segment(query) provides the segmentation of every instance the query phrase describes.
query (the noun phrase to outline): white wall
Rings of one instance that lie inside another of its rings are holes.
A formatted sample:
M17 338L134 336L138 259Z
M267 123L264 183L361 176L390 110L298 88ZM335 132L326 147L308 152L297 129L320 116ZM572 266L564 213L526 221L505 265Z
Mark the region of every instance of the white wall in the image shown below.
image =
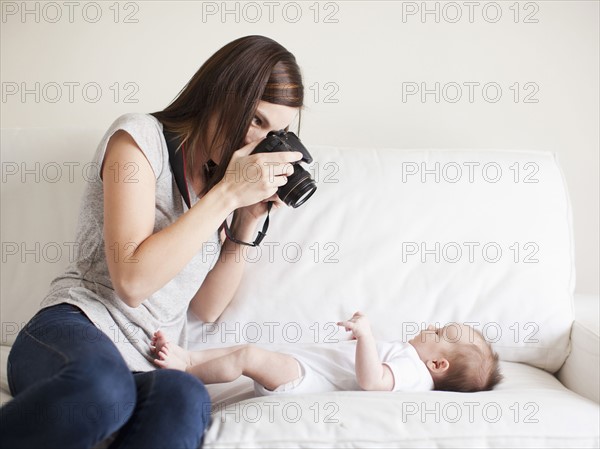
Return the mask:
M303 117L302 138L308 144L410 148L526 148L557 151L568 183L573 205L576 246L577 292L598 293L599 253L599 3L595 1L477 2L471 6L468 2L227 2L73 2L73 7L63 2L2 2L1 34L1 127L86 127L105 128L120 114L133 111L150 112L166 107L206 58L227 42L247 34L263 34L276 39L296 55L305 77L307 107ZM432 92L423 99L419 94L407 95L407 88L423 85L432 90L439 83L439 103ZM475 83L471 103L467 83ZM462 98L454 103L458 85L462 90ZM439 11L437 23L435 12L421 16L422 10ZM494 102L498 85L502 96ZM23 87L33 92L22 97ZM222 16L224 7L234 12ZM486 98L481 87L487 84Z

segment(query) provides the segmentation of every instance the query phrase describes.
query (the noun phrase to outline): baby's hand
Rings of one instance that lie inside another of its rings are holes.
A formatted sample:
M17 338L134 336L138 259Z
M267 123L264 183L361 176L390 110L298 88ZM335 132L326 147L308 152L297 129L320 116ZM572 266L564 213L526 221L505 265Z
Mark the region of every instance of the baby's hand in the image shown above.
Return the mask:
M338 326L343 326L347 332L352 330L353 338L357 339L372 335L371 330L370 324L366 316L361 313L357 311L350 319L346 321L342 321L337 323Z

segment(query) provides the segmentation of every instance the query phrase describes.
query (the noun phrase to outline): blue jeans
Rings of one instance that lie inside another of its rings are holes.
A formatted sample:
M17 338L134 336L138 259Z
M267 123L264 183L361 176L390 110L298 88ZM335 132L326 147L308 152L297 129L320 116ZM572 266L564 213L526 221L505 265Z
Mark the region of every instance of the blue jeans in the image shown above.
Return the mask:
M7 372L10 390L14 398L1 409L0 447L10 449L25 448L91 448L116 432L116 436L109 448L198 448L210 418L210 399L205 387L197 378L180 371L163 369L147 372L131 372L113 342L88 319L78 307L63 303L40 310L19 333L9 355Z

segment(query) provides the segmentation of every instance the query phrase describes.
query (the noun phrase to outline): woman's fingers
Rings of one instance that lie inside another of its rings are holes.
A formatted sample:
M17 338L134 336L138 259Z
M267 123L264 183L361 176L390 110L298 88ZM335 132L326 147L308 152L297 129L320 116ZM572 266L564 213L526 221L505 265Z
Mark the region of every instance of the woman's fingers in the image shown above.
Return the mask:
M237 150L233 153L233 158L239 158L250 155L260 141L255 141L248 144Z
M294 165L288 162L284 163L272 164L268 166L270 170L273 170L268 174L275 176L289 176L293 174L294 170Z
M236 151L229 164L222 182L228 186L228 190L236 199L237 207L242 207L257 203L275 194L278 188L287 183L287 176L293 173L293 167L291 163L302 159L302 152L290 152L264 153L247 155L252 149L253 144L249 144L241 149Z
M288 180L287 176L276 176L274 180L273 181L275 186L279 187L285 185L288 181Z
M267 202L271 202L275 203L273 205L274 208L279 208L285 205L285 203L281 200L277 194L275 194L270 197L262 201L265 203Z

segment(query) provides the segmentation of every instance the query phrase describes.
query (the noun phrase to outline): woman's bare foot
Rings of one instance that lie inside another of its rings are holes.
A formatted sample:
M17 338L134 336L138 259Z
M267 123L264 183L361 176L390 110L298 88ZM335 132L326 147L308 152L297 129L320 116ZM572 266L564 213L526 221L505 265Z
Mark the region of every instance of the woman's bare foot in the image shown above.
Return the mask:
M185 372L187 368L191 366L190 352L168 341L163 332L159 330L154 335L152 341L152 346L154 347L154 351L158 358L154 359L155 364L162 368L177 369Z

